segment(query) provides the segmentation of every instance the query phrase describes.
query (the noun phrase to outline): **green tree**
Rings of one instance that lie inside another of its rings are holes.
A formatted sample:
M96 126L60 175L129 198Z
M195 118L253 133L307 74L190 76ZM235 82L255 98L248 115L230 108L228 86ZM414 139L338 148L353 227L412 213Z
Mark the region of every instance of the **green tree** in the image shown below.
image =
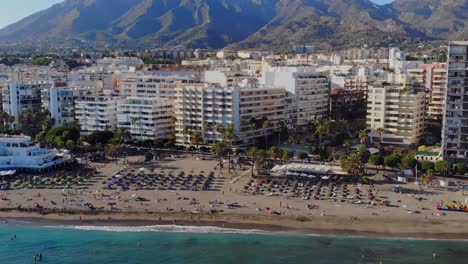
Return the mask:
M192 133L191 138L191 144L193 144L196 148L198 152L199 156L200 155L199 146L202 140L202 137L200 132L196 131Z
M257 151L255 155L256 156L255 163L257 170L260 170L265 172L272 168L272 164L268 154L265 150L257 150Z
M362 144L366 144L367 142L368 136L370 131L368 129L364 129L359 131L359 139L360 139Z
M219 158L220 174L222 169L223 163L223 157L225 157L230 151L230 149L226 142L222 141L220 142L216 142L212 147L212 152L213 156Z
M19 128L23 134L30 136L31 138L35 138L38 133L42 132L47 132L53 125L51 120L49 116L49 112L45 110L41 110L30 108L24 112L19 116L18 121Z
M227 124L226 128L223 129L223 140L227 140L225 141L229 142L229 146L232 150L233 145L233 142L237 140L238 138L235 132L235 128L233 124L232 123L228 123L230 124ZM228 169L230 173L231 167L231 162L229 162ZM229 156L229 161L230 159L230 155L231 151L230 150L228 154Z
M442 160L440 160L436 162L434 166L435 171L442 174L445 177L449 171L450 169L450 163L448 161Z
M119 153L121 149L119 145L115 144L109 144L106 149L106 152L107 156L111 157L111 159L115 160Z
M417 163L416 159L412 156L407 156L403 158L401 163L402 167L402 168L407 169L411 169L415 168L415 167Z
M283 154L282 159L284 163L286 163L290 161L294 156L294 153L292 151L288 150L283 150Z
M97 131L90 133L92 134L87 135L87 139L86 140L89 144L94 145L98 144L99 143L102 145L106 145L113 137L114 139L114 132L108 130L106 131Z
M67 149L71 150L75 147L76 143L76 142L70 139L68 140L67 140L65 144L66 144Z
M425 171L432 170L434 169L434 162L426 160L425 160L421 162L421 169Z
M346 139L343 144L343 147L345 147L347 151L347 153L351 152L349 150L352 145L352 143L353 143L351 139Z
M385 165L385 161L383 157L380 155L373 154L375 155L371 155L368 160L368 164L375 166L383 166Z
M426 185L432 181L434 177L434 171L431 169L429 169L421 178L421 182L425 185Z
M360 158L362 163L366 163L368 160L370 156L370 152L367 148L360 146L355 152Z
M256 147L251 147L247 152L247 156L251 158L252 159L251 168L251 175L253 178L254 174L254 167L256 154L258 150Z
M298 152L297 151L296 156L299 160L303 160L303 161L308 158L308 154L304 152Z
M268 147L268 131L267 131L270 127L271 126L271 122L267 119L265 120L264 120L262 124L262 128L264 132L265 138L265 151Z
M276 161L277 160L282 157L282 150L279 148L275 146L274 146L270 148L268 154L269 152L270 157Z
M56 147L63 147L68 141L72 141L76 145L77 142L79 142L80 136L80 128L74 124L67 124L69 125L65 125L57 127L56 127L50 130L45 134L44 139L43 139L48 146ZM60 146L58 144L56 143L60 143Z
M343 158L341 166L342 166L343 170L352 175L354 179L355 182L356 180L358 175L362 175L364 172L364 165L362 161L360 156L356 153L351 153L350 155Z
M455 164L455 168L457 172L457 173L461 174L465 173L466 169L466 165L463 163L457 163Z
M400 155L396 153L392 153L392 154L386 157L385 160L385 165L392 168L397 168L400 163L401 165L401 157Z
M279 122L275 129L275 133L276 132L278 136L278 140L277 144L280 145L281 145L281 137L286 131L286 126L283 124L285 123Z

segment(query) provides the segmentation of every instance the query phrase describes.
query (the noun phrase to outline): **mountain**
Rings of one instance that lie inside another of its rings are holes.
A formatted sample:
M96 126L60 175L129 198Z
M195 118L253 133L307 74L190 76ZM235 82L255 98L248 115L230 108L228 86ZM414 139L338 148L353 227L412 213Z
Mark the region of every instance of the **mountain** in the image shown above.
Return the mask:
M466 37L465 29L468 13L467 0L399 0L383 6L375 4L369 0L67 0L62 3L32 15L0 30L0 45L27 46L67 44L73 46L87 44L95 46L132 47L155 47L181 45L192 47L220 48L229 45L241 48L260 47L282 49L287 48L292 44L307 44L312 43L326 47L356 46L364 44L377 45L395 44L422 39L428 40Z
M399 20L410 25L414 28L416 28L422 32L426 37L440 39L463 39L468 37L468 31L464 28L468 28L468 0L397 0L390 5Z

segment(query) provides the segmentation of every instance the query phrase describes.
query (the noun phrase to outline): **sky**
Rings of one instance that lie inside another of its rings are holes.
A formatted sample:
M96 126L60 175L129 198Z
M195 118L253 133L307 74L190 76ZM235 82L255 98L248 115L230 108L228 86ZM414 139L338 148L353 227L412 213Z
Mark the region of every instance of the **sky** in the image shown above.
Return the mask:
M10 24L18 21L23 18L36 12L47 8L57 3L65 1L63 0L0 0L0 3L3 3L2 8L0 8L0 29Z
M63 0L0 0L0 3L3 3L3 5L0 9L0 29L12 23L16 22L25 17L39 11L47 8L57 3L65 1ZM392 0L371 0L380 4L384 4L394 1Z

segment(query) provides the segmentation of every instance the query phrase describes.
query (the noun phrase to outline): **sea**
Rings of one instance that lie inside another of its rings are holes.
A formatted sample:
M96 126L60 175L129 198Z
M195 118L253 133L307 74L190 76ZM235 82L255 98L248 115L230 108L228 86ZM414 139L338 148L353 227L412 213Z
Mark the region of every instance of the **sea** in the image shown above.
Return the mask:
M34 255L42 252L43 259L35 263L77 264L90 263L106 264L135 263L149 264L156 263L186 264L190 263L209 264L215 263L240 264L311 263L315 264L380 263L426 263L468 264L468 241L363 238L357 237L339 237L282 233L272 233L255 230L242 230L213 227L152 226L132 227L102 226L60 226L42 227L30 225L7 224L0 227L0 264L34 263Z

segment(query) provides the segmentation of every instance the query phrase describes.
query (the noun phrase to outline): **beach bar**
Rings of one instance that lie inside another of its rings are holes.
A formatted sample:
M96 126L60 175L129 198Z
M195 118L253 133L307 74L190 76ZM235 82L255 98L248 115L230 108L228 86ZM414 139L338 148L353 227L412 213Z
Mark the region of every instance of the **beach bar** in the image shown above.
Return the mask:
M40 148L40 146L32 142L30 137L26 136L10 135L0 135L0 175L9 175L13 174L17 171L46 171L57 167L71 160L70 155L61 153L57 150L46 149Z
M318 163L290 163L288 164L275 166L271 171L276 172L282 175L287 177L298 178L313 178L320 177L323 179L327 179L333 176L347 176L348 174L342 170L343 169L339 166L331 164Z

